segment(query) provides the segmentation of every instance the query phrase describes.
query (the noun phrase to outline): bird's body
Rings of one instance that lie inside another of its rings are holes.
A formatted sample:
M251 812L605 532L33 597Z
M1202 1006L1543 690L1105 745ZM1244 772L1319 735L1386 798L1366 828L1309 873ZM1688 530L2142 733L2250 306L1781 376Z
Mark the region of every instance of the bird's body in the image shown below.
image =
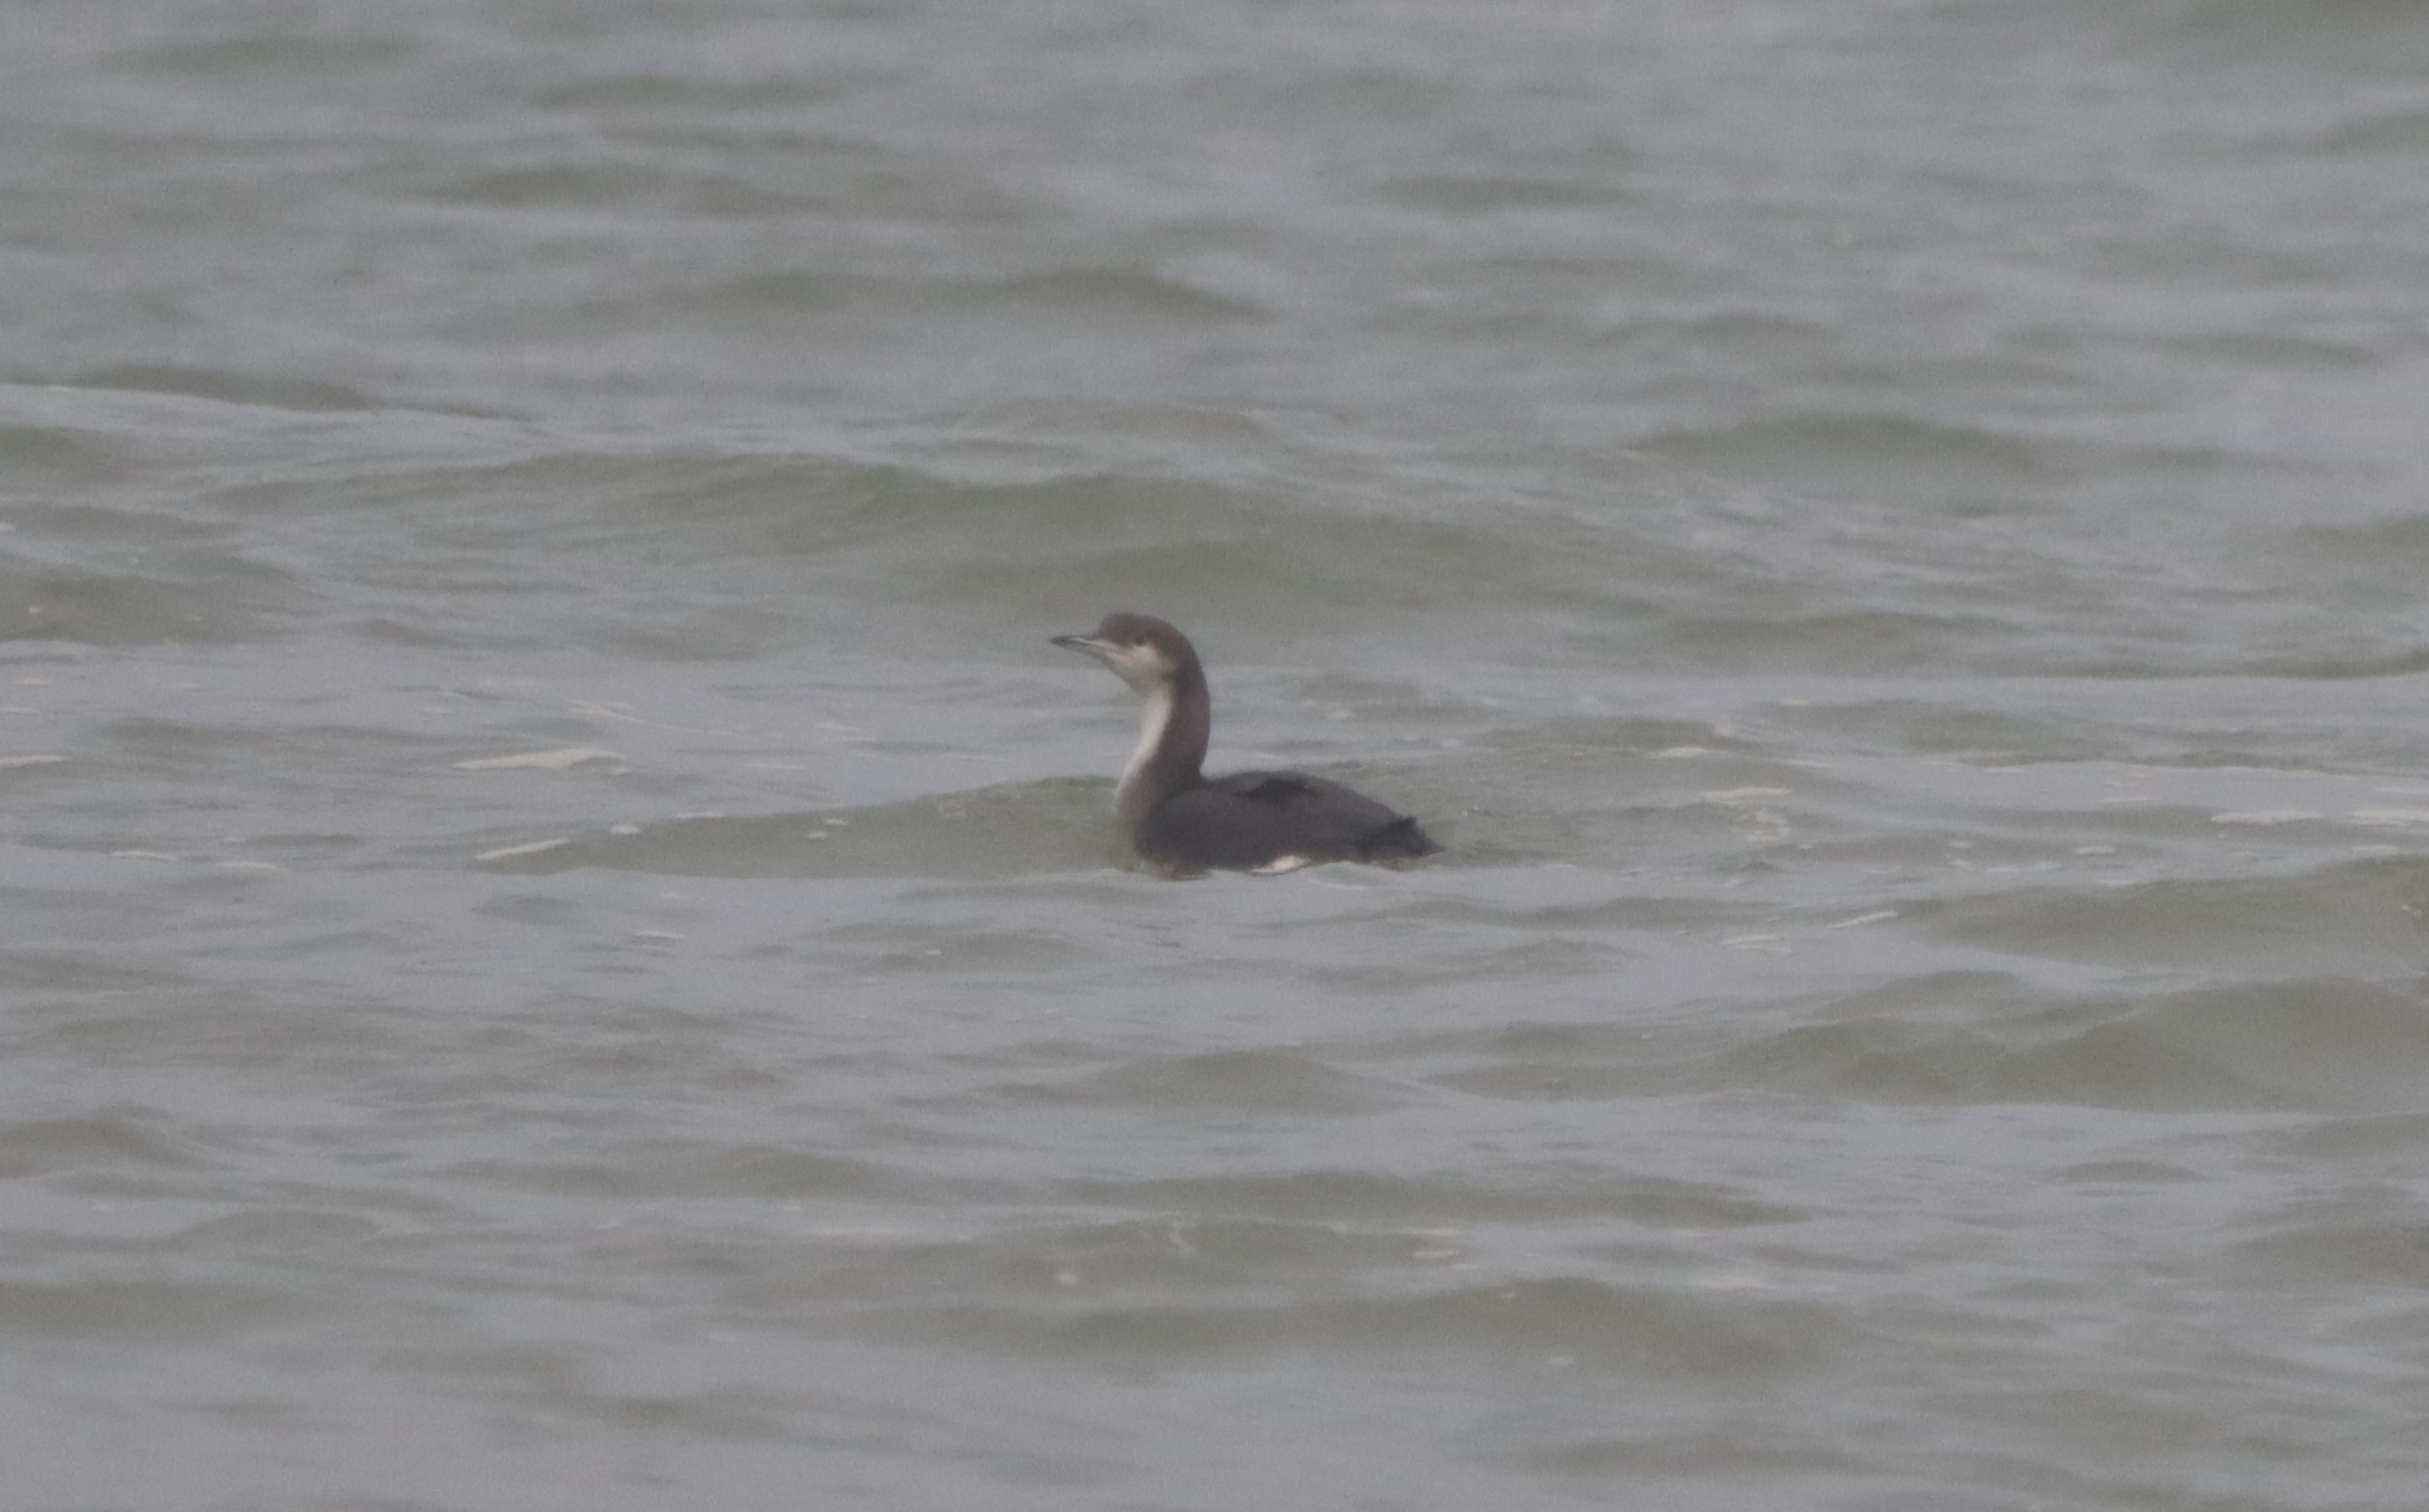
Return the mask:
M1275 872L1335 861L1401 864L1440 850L1413 819L1331 780L1291 771L1243 772L1208 780L1201 770L1211 729L1211 700L1202 665L1188 638L1168 623L1148 616L1121 613L1108 615L1093 634L1055 637L1054 644L1096 656L1142 699L1142 736L1117 789L1116 810L1138 856L1168 877L1220 869Z

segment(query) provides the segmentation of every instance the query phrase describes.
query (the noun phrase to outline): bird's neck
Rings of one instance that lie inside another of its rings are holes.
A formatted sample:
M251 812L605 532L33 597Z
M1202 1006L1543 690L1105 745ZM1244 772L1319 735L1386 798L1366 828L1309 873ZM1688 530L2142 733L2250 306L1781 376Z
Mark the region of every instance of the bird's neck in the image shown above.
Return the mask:
M1202 782L1202 767L1211 729L1211 701L1202 671L1187 666L1173 678L1143 693L1140 739L1116 790L1117 814L1127 823L1135 824L1166 797Z

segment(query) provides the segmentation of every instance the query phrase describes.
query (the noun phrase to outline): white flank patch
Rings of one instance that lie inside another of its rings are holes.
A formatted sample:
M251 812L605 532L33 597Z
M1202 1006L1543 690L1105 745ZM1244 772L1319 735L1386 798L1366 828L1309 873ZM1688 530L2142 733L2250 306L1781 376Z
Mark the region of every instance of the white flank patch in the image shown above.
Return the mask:
M1311 859L1301 855L1293 854L1279 857L1266 864L1249 869L1249 874L1263 877L1280 875L1314 864Z
M574 747L461 761L454 764L456 769L467 771L523 769L561 771L593 760L623 760L618 754L601 748Z
M573 844L572 837L561 836L494 849L479 854L475 860L485 862L537 854Z

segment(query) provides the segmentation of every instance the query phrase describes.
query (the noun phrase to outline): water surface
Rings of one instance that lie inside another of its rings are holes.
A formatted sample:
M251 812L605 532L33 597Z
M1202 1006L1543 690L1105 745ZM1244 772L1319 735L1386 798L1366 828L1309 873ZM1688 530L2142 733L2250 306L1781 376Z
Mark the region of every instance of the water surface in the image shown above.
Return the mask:
M2429 371L2429 17L2412 4L1882 0L1727 4L424 4L15 9L0 19L0 1446L26 1508L1677 1508L1855 1512L2413 1508L2429 1474L2429 989L2424 989ZM1303 764L1416 811L1451 850L1425 867L1163 884L1117 866L1108 806L1135 715L1118 684L1045 643L1120 607L1166 614L1194 634L1214 676L1216 764Z

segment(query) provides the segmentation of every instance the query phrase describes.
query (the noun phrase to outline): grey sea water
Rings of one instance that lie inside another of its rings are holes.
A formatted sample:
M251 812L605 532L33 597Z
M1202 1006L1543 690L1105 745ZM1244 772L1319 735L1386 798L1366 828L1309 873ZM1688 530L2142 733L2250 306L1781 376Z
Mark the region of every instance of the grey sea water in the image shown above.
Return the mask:
M0 11L0 1475L12 1512L758 1508L1806 1508L1841 1512L2416 1509L2429 1491L2429 11L2410 0L1553 0L1263 3L36 3ZM1119 607L1174 618L1211 663L1218 764L1304 764L1415 811L1451 848L1426 867L1164 884L1116 866L1108 806L1135 715L1114 681L1045 642Z

